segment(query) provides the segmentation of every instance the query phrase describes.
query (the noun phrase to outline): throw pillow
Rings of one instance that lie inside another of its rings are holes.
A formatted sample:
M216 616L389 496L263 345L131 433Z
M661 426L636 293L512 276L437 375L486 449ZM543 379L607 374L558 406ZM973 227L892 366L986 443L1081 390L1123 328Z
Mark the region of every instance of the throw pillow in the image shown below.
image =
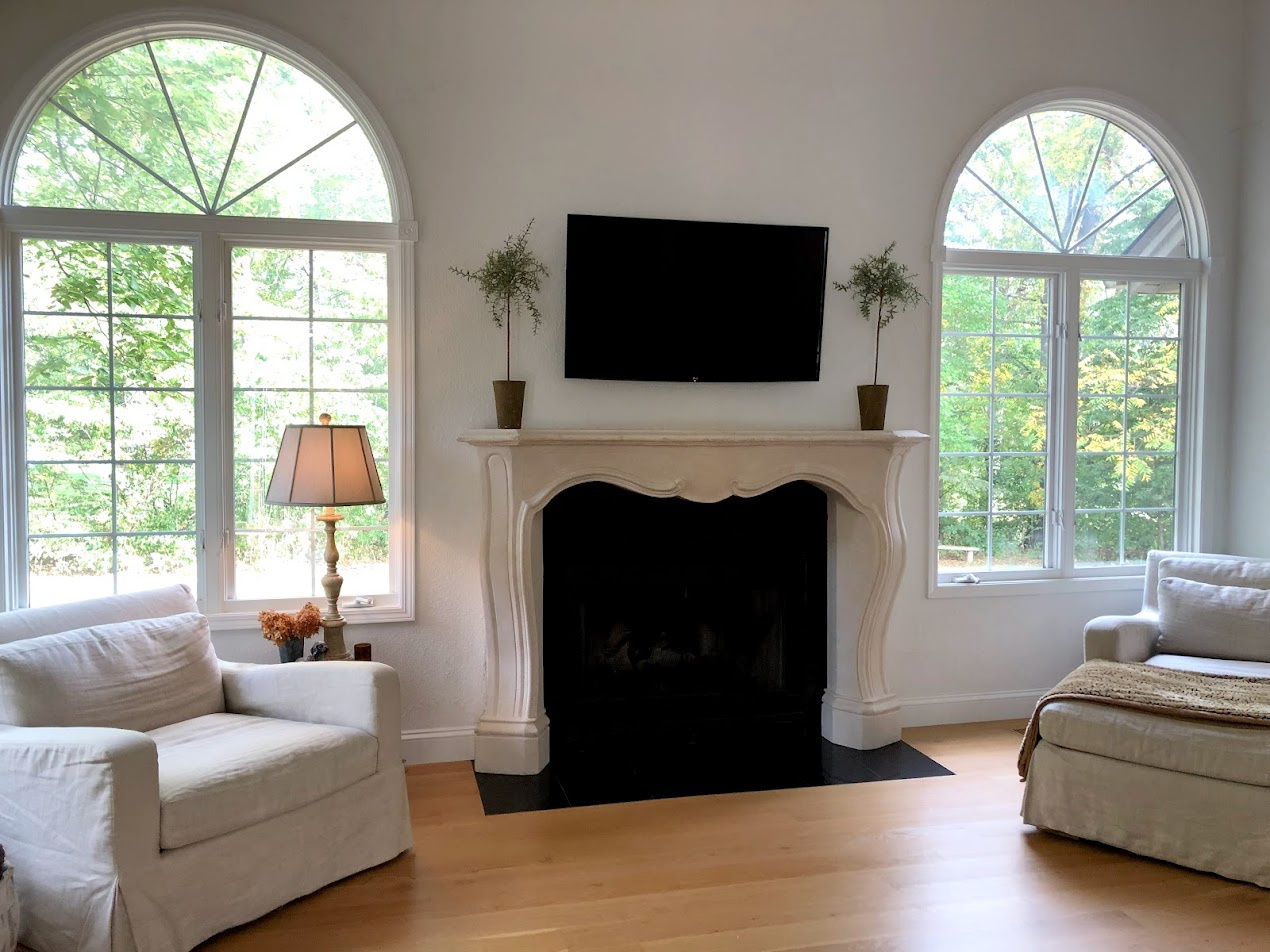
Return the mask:
M1234 586L1259 589L1270 589L1270 561L1245 559L1205 559L1173 556L1162 559L1159 565L1159 578L1180 578L1220 586Z
M0 645L0 723L15 726L65 726L108 727L143 731L225 709L220 670L211 642L208 620L196 612L169 616L105 624Z
M1270 591L1251 587L1215 585L1174 577L1160 579L1158 591L1160 637L1156 647L1156 653L1270 662Z

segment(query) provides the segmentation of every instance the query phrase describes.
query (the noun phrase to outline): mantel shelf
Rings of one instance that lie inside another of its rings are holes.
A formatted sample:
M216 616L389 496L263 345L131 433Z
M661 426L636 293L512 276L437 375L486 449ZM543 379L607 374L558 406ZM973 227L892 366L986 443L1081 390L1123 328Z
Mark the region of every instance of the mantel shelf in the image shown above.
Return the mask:
M479 446L553 445L567 444L590 445L782 445L850 445L871 444L910 445L928 441L928 435L913 430L871 431L826 428L820 429L690 430L605 429L480 429L467 431L459 437L460 441Z

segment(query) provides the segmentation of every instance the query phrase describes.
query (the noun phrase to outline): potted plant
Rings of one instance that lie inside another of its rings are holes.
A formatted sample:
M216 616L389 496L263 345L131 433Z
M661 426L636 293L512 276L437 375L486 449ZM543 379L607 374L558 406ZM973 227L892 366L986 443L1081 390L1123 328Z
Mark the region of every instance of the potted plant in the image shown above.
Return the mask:
M511 376L511 338L513 308L518 316L524 310L533 318L532 329L535 334L541 323L541 313L533 296L540 291L540 278L549 276L549 271L526 246L533 223L532 218L522 233L507 237L502 248L489 251L484 265L475 271L451 267L452 272L478 285L495 323L506 331L506 379L493 381L498 428L516 428L521 426L525 386L525 380L513 380Z
M320 613L316 606L307 602L297 613L289 613L267 610L261 611L258 616L263 636L278 646L281 662L294 662L300 660L304 653L304 640L315 635L320 627Z
M905 265L891 258L896 244L893 240L880 255L867 255L853 265L850 279L846 283L832 282L837 290L852 294L858 303L860 312L866 320L876 320L875 337L874 383L857 386L861 425L863 430L880 430L885 428L885 416L889 386L877 383L880 349L880 331L900 312L926 300L914 282L916 275Z

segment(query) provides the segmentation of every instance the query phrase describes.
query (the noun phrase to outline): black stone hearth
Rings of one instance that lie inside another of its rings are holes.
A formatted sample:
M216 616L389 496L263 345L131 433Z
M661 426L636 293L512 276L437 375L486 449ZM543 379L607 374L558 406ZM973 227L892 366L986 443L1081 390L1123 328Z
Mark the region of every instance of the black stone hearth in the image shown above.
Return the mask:
M476 777L484 811L488 815L686 796L947 776L953 773L903 741L873 750L859 751L819 740L812 751L800 750L799 755L767 761L746 757L715 773L701 771L692 764L666 760L650 771L633 761L623 764L619 757L608 758L590 767L581 762L553 763L536 776L518 776L477 773Z

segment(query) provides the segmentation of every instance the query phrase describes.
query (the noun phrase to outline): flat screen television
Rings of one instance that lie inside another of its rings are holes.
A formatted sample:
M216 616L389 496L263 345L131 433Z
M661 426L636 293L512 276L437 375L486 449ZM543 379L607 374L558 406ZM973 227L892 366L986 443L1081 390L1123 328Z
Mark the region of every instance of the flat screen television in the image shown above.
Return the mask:
M567 227L565 377L652 381L732 382L818 380L826 273L828 231L826 227L687 221L570 214Z

